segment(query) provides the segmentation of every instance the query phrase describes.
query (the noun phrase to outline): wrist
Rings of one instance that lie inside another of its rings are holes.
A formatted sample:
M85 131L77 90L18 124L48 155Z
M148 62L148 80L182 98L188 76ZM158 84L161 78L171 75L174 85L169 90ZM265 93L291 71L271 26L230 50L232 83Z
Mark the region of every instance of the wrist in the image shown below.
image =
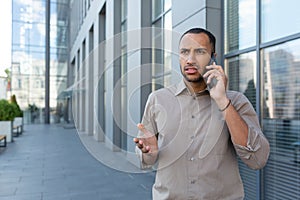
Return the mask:
M231 100L229 98L227 105L221 109L218 110L221 112L222 112L226 110L230 105L231 104Z
M229 101L229 97L228 99L227 96L224 97L214 101L216 102L216 103L219 109L222 110L224 108L225 108Z

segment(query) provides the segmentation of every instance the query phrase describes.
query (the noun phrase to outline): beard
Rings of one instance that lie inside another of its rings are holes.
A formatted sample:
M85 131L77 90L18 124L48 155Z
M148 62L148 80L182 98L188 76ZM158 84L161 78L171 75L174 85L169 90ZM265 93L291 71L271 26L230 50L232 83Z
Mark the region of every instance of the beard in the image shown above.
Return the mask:
M186 81L195 83L199 83L204 81L203 77L199 74L199 76L198 77L190 78L189 79L188 75L184 74L183 72L182 74Z
M201 74L197 74L199 75L196 77L188 77L190 76L186 74L185 75L184 70L181 69L181 71L180 69L181 73L185 79L186 81L194 83L199 83L204 81L204 80Z

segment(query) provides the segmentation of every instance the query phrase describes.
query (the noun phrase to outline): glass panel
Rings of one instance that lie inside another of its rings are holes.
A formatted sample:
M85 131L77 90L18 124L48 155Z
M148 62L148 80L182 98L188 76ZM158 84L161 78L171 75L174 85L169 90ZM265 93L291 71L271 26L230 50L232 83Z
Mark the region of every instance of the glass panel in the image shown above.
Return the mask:
M169 11L167 10L171 9L172 1L173 0L164 0L164 11Z
M225 66L227 70L228 75L229 87L230 90L240 91L249 99L255 109L256 99L256 52L247 53L225 60ZM257 199L256 194L257 196L256 187L257 189L256 175L256 171L249 169L239 158L239 167L242 180L244 184L245 192L245 199Z
M152 0L152 19L153 21L161 15L163 11L162 2L164 0Z
M225 47L225 52L228 52L236 50L242 49L256 45L256 1L250 0L226 0L225 3L225 40L226 38Z
M171 53L172 45L172 12L170 11L165 14L164 27L165 31L164 32L164 86L166 86L170 85L171 81L172 59L172 51Z
M262 51L262 60L264 72L263 77L263 122L264 132L270 142L271 150L269 161L264 171L265 195L265 199L298 199L300 195L300 167L300 91L300 83L299 79L300 75L300 39L268 48Z
M164 60L163 39L163 33L161 30L162 25L162 21L160 18L154 25L153 23L153 28L157 28L159 29L154 29L152 35L153 33L153 39L152 43L153 48L152 59L153 63L152 68L153 86L153 90L155 90L161 88L163 85L163 71L164 73L163 64Z
M13 0L12 3L12 17L13 21L18 21L25 24L25 23L29 24L34 22L35 23L45 23L45 1L41 1L29 0L23 1Z
M29 46L45 46L45 36L40 33L44 33L44 30L45 24L41 24L35 23L34 24L22 23L15 21L17 22L13 22L12 27L13 28L12 33L13 41L12 41L14 45L17 45L25 51L27 49L28 51Z
M122 21L126 20L127 16L127 0L123 0L121 4L122 8L121 6L121 21L124 22Z
M226 62L226 68L228 72L228 77L229 89L239 91L243 93L249 99L255 109L256 105L256 81L257 83L256 76L256 52L249 52L251 53L242 54L236 57L228 59Z
M262 0L261 5L262 11L261 9L262 23L261 28L262 42L266 42L300 32L300 22L299 13L300 1L296 0L284 0L286 1L278 0Z

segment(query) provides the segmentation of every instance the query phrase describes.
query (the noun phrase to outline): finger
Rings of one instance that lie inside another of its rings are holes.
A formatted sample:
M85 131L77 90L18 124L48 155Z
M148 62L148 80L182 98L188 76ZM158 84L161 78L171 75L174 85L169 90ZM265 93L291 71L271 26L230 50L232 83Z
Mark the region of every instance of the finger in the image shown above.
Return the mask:
M133 138L133 141L136 143L140 142L139 141L139 139L137 138Z
M150 137L154 135L155 134L153 134L145 128L143 124L139 123L137 126L140 131L143 132L146 137Z
M206 69L215 69L219 71L223 71L223 69L220 65L216 65L216 63L214 63L211 65L206 66Z
M203 76L204 78L209 79L209 77L214 77L217 72L218 71L214 68L212 68L206 72ZM208 70L208 67L207 68Z
M144 145L142 141L141 140L137 140L139 141L135 142L137 147L140 149L143 149L144 147Z
M150 147L149 146L145 146L140 150L144 153L148 153L150 151Z
M144 144L142 140L138 140L140 141L137 143L138 148L143 149L144 148Z

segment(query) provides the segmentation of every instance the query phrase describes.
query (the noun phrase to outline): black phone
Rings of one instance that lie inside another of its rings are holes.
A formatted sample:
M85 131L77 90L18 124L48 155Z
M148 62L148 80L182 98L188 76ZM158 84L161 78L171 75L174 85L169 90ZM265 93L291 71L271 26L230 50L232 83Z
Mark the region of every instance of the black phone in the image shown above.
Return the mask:
M208 85L207 83L208 89L209 89L213 88L217 83L217 79L215 78L214 77ZM213 53L212 53L210 61L208 65L212 65L213 63L217 64L216 59ZM204 80L207 81L207 80L208 79Z

